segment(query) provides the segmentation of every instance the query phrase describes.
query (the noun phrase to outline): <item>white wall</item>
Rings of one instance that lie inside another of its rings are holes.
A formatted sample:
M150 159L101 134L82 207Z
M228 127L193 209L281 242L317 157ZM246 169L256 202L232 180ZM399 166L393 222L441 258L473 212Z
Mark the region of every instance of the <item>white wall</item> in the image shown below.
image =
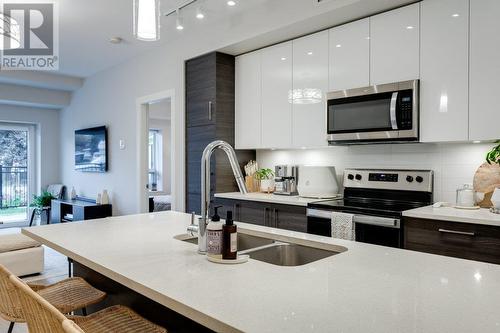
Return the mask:
M483 162L487 152L494 144L471 144L406 144L333 147L317 150L279 150L275 151L265 150L257 152L257 159L260 167L267 167L274 168L274 165L283 164L314 165L334 165L340 181L344 168L387 168L410 169L429 169L435 171L435 201L455 201L455 191L458 186L465 183L472 183L474 173Z
M80 195L93 197L104 188L110 191L115 215L137 213L139 209L137 181L137 128L136 99L145 96L172 89L176 96L172 112L175 116L172 127L176 141L184 142L184 61L199 55L223 48L236 52L258 46L263 43L294 37L318 29L345 22L346 18L353 19L359 15L364 16L409 0L400 0L388 3L384 0L327 2L321 5L313 5L308 1L273 0L251 9L234 17L230 16L215 23L208 27L202 23L186 27L179 38L157 48L153 51L101 72L87 79L81 89L74 93L71 105L61 113L61 162L62 180L69 186L75 186ZM109 125L109 152L110 172L103 174L86 174L74 171L73 158L74 150L73 135L75 129L99 125ZM184 210L184 145L180 144L173 147L173 156L175 167L171 172L176 180L175 191L177 197L173 210ZM125 150L118 150L118 141L124 139L127 145ZM116 48L126 48L127 44L123 43ZM179 33L171 29L172 34ZM250 41L242 46L244 41Z
M334 4L320 7L298 1L292 6L287 6L287 16L270 9L279 8L280 3L287 4L289 0L275 0L269 9L267 4L249 11L235 19L231 17L220 21L207 30L203 25L186 28L199 31L199 34L192 34L190 38L180 38L143 55L87 78L82 88L75 92L70 105L61 114L61 169L63 182L70 187L74 185L79 195L93 197L104 188L110 192L114 215L132 214L139 211L137 180L137 122L136 99L171 89L175 91L175 104L172 110L173 116L172 128L175 138L180 142L184 142L184 60L192 58L258 36L318 14L324 11L336 9ZM97 125L109 125L109 172L101 174L78 172L74 170L74 130ZM184 181L184 145L176 145L173 149L172 157L176 165L172 171L173 177L177 178L175 192L178 198L174 200L173 210L183 211L185 194ZM124 139L127 145L123 151L118 148L120 139ZM261 19L264 13L273 14L266 20ZM126 47L125 43L116 47ZM303 10L298 10L299 4Z
M60 110L38 109L26 107L4 105L0 105L0 121L15 123L35 124L36 128L37 162L38 166L37 183L37 192L48 185L61 182L59 161L60 155L59 147L60 141L60 130L59 126Z
M161 131L162 139L162 191L155 192L152 194L171 194L171 124L170 120L149 118L149 128Z

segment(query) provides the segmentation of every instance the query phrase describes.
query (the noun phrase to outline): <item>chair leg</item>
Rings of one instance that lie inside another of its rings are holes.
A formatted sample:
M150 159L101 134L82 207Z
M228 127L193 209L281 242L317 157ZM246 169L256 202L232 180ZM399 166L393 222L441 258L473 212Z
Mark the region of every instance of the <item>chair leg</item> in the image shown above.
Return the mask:
M50 225L51 219L50 209L46 209L47 221L47 225Z
M35 215L36 209L33 209L32 212L30 220L30 222L29 226L31 227L33 223Z
M68 256L68 277L71 278L72 276L72 258L71 260Z
M12 333L15 323L16 322L11 322L8 329L8 333Z

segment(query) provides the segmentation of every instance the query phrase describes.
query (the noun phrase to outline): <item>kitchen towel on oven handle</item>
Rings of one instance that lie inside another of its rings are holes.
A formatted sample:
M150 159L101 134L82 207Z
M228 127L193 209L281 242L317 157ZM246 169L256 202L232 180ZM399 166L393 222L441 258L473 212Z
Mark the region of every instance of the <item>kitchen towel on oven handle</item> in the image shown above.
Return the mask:
M350 240L355 241L355 224L353 220L355 215L346 213L338 212L332 212L331 221L331 225L332 237L346 240Z

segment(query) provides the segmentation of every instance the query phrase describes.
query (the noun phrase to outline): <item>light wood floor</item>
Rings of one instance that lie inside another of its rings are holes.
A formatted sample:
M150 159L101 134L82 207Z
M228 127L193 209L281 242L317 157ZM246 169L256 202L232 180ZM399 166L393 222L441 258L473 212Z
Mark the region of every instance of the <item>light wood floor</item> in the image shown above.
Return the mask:
M61 280L67 278L68 270L68 265L67 258L59 253L49 248L45 247L45 268L43 274L23 278L23 280L31 282L35 281L44 284L50 284ZM27 326L24 324L16 324L12 333L28 333ZM10 323L0 318L0 319L0 333L6 333ZM0 230L0 234L11 232L13 231L6 229L4 230Z

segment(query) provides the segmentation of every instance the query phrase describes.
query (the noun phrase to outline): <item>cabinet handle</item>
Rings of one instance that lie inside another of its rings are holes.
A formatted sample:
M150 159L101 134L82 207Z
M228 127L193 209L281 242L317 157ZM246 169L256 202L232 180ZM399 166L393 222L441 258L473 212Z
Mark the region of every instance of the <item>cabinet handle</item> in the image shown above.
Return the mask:
M212 118L212 113L213 105L212 101L209 101L208 104L208 118L211 122Z
M444 229L438 229L439 232L444 233L454 234L467 236L471 236L471 237L475 236L475 233L473 232L467 232L459 231Z

